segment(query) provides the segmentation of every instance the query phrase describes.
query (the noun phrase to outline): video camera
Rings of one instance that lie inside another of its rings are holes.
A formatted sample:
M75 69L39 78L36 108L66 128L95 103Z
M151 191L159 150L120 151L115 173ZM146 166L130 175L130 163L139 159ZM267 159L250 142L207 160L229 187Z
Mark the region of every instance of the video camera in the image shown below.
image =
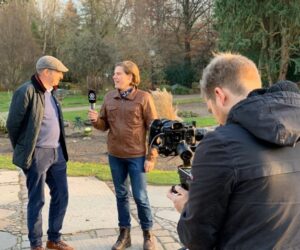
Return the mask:
M206 133L206 129L196 128L196 123L192 122L191 124L182 122L175 120L157 119L152 122L150 126L149 141L149 146L157 148L159 155L165 157L171 156L175 156L179 155L183 162L183 165L178 166L178 172L180 180L180 185L184 188L188 190L189 183L192 179L191 170L191 159L199 141L203 138Z

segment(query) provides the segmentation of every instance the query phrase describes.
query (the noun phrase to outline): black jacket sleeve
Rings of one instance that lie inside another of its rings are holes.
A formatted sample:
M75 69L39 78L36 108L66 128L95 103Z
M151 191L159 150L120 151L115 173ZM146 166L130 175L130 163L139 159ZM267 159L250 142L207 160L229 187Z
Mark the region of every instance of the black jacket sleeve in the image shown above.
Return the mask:
M10 106L7 122L6 126L7 126L9 137L11 141L13 147L14 149L16 145L21 131L22 128L23 130L24 120L26 119L26 115L28 115L27 110L29 108L30 104L30 99L31 99L30 95L28 91L22 87L15 92L12 99Z
M180 239L183 244L191 250L214 249L218 242L219 233L226 216L226 212L232 186L235 181L234 169L231 165L230 147L224 143L222 136L215 131L206 135L204 139L199 144L195 153L192 169L193 180L190 185L189 195L189 199L181 215L177 228Z

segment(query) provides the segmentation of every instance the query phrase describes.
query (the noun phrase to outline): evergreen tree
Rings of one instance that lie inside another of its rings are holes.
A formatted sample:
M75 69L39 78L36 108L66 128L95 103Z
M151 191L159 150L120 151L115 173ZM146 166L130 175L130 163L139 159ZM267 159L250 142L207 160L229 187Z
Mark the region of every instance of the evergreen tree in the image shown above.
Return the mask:
M258 65L263 78L267 81L269 85L275 82L286 78L288 67L293 61L299 69L300 43L300 1L296 0L267 0L263 1L255 0L250 1L248 0L215 0L214 5L214 10L215 26L219 34L219 49L240 52L253 59Z

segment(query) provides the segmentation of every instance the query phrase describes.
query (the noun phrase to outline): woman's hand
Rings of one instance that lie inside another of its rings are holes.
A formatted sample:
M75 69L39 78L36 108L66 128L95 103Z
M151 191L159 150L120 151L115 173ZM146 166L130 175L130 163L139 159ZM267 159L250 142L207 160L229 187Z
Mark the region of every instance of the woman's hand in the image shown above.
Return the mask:
M99 116L98 112L95 110L90 109L88 112L88 117L91 122L94 123L98 120L98 116Z
M145 172L149 172L154 169L155 163L154 161L145 160L144 167Z

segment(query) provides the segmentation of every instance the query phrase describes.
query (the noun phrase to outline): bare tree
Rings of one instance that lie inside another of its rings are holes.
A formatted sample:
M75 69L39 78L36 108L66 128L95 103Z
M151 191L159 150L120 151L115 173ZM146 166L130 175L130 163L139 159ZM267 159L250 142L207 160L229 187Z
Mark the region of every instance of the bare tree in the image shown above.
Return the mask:
M50 54L55 56L57 53L57 28L58 30L57 24L59 21L61 13L60 12L61 7L60 5L60 1L58 0L42 0L44 1L39 1L39 14L40 14L39 18L39 22L40 32L42 36L42 53L45 54Z
M203 33L211 23L211 16L212 0L200 0L196 1L192 0L176 0L173 6L173 12L174 18L170 19L169 25L173 30L176 34L178 45L184 49L184 61L186 66L190 67L192 62L193 45L193 41L196 41L200 39L203 40Z
M38 52L38 49L32 36L30 26L31 28L30 13L32 6L30 2L13 0L0 8L0 53L1 57L0 64L0 85L2 89L15 89L21 82L19 81L29 77L28 72L32 70L35 59Z
M153 83L164 81L166 69L169 67L177 67L178 71L182 76L172 79L180 83L190 85L192 81L191 77L187 79L188 75L186 73L190 70L191 73L195 67L191 62L196 62L198 67L199 57L207 59L209 52L214 43L210 42L216 37L208 36L211 27L210 23L211 11L211 1L207 0L197 1L163 0L136 0L133 3L126 20L122 22L123 26L120 32L117 46L120 52L118 56L122 58L132 58L141 66L144 79L154 87Z
M126 13L127 10L130 5L130 0L82 0L83 11L84 19L86 26L89 29L94 33L98 33L103 38L115 32L122 19Z
M164 62L165 61L163 57L164 53L163 45L164 41L168 36L166 30L164 29L165 23L167 1L163 0L135 0L128 9L126 18L122 19L122 24L116 37L116 47L119 48L119 52L116 56L116 60L129 59L134 60L140 67L142 74L142 85L147 88L151 86L151 88L155 88L155 83L162 80L164 76L163 72Z
M124 0L82 0L81 2L82 8L80 12L80 22L72 6L71 1L69 1L64 11L63 20L68 20L72 17L73 22L68 22L68 25L61 25L65 29L61 51L61 53L73 71L73 75L78 79L86 83L86 86L98 90L102 88L104 83L107 78L107 71L111 66L112 62L111 58L114 52L112 48L113 44L112 41L114 36L118 29L118 26L126 12L129 1ZM76 23L78 23L78 27L76 29Z

